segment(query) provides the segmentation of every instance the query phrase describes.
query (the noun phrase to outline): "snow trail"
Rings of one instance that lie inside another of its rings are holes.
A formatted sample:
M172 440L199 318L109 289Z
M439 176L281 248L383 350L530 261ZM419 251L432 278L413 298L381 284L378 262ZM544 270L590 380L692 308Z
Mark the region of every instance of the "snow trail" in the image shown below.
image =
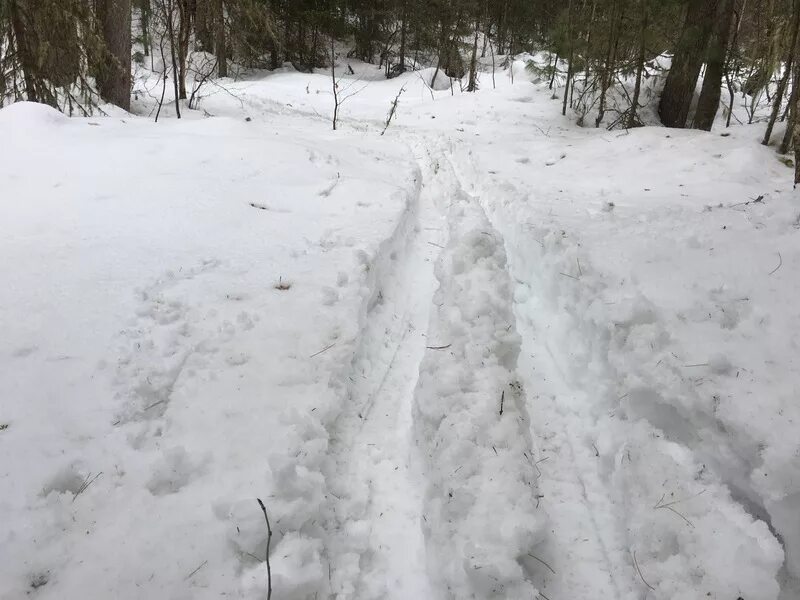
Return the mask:
M373 599L436 598L427 578L424 540L421 527L422 475L412 436L412 399L419 372L419 364L425 351L428 314L434 289L433 264L442 244L443 228L437 225L441 219L432 197L424 189L409 210L404 223L378 259L376 281L350 374L347 406L332 428L331 453L335 458L335 468L327 477L336 506L327 553L331 566L331 593L336 596Z
M537 596L531 575L540 567L531 552L544 536L546 516L538 504L536 453L531 437L524 389L515 373L520 344L512 313L511 282L507 269L502 237L491 226L477 199L465 192L438 143L434 142L427 148L442 205L446 211L449 240L435 267L439 286L434 297L427 350L420 367L420 378L415 397L415 430L420 448L426 459L427 485L423 518L431 575L448 598L528 598Z

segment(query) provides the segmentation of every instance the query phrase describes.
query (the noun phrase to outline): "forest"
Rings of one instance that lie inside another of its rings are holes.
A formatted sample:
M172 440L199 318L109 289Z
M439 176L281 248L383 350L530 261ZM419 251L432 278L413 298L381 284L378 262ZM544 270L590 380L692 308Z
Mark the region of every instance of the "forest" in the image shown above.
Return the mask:
M229 62L245 69L277 69L288 63L302 73L331 64L331 42L347 42L347 56L384 68L387 79L423 66L433 66L446 77L468 78L468 89L474 89L478 53L507 56L546 49L552 59L543 73L553 81L557 74L563 79L563 114L570 108L582 115L596 109L594 125L633 127L642 124L638 117L643 79L650 76L660 55L673 57L657 109L663 125L710 130L720 105L730 118L735 93L747 94L753 106L764 99L773 106L763 143L769 144L776 120L793 122L797 99L797 45L800 9L793 0L571 0L567 2L540 0L328 0L134 0L130 2L111 0L4 0L0 14L2 33L0 102L24 99L46 103L65 111L89 111L102 99L129 110L131 86L128 64L133 42L137 45L134 60L145 63L152 54L160 54L179 100L187 100L187 81L229 76ZM625 76L634 76L636 84L624 107L607 116L609 90ZM191 51L209 52L214 58L199 65L190 64ZM789 126L778 149L783 155L793 148ZM703 85L695 108L691 104L701 71Z

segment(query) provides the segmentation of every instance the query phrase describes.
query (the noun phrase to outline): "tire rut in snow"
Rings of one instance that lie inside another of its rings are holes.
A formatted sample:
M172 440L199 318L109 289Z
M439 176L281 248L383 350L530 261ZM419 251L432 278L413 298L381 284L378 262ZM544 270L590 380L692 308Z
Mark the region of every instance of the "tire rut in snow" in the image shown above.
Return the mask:
M446 207L450 240L435 266L439 287L435 295L428 336L428 347L420 368L420 378L415 395L415 430L418 444L424 456L427 482L424 506L424 526L431 575L445 596L457 598L533 598L537 592L529 578L534 569L533 548L543 539L546 517L538 507L537 470L524 395L516 370L520 344L512 311L512 289L502 239L492 228L478 201L464 192L443 155L435 160L441 194Z

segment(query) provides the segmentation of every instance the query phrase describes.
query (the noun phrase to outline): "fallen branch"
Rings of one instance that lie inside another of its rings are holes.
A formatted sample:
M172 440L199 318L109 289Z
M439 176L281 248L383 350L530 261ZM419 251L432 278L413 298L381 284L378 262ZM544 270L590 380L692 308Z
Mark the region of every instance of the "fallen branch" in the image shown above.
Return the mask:
M499 415L502 417L504 408L504 389L501 394L500 405Z
M400 97L406 90L406 86L403 85L396 96L391 105L390 108L385 125L380 135L383 136L386 132L396 114L396 112Z
M272 532L267 512L264 504L260 498L256 499L264 515L268 533L266 549L266 562L268 582L268 591L267 600L271 600L272 590L272 582L270 558L270 547L272 535Z
M449 348L453 345L451 344L446 344L448 345L440 346L426 346L427 349L432 350L441 350Z

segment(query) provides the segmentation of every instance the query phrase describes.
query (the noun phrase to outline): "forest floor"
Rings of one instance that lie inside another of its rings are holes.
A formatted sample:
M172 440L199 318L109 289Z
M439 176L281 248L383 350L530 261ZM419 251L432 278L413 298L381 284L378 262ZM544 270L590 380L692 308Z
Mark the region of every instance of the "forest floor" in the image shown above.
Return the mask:
M359 64L339 85L346 96L338 131L331 131L331 76L288 71L210 85L199 107L178 121L168 106L153 123L153 86L140 72L134 115L68 119L41 105L17 104L0 110L0 253L0 457L0 598L266 598L268 543L273 598L635 600L790 600L800 596L800 208L790 169L759 142L764 124L717 126L713 133L646 127L623 132L577 127L544 83L533 83L517 61L513 83L507 70L482 74L479 93L429 89L417 73L386 81L376 67ZM382 137L386 113L403 85L395 119ZM270 539L258 498L264 502L273 534Z

